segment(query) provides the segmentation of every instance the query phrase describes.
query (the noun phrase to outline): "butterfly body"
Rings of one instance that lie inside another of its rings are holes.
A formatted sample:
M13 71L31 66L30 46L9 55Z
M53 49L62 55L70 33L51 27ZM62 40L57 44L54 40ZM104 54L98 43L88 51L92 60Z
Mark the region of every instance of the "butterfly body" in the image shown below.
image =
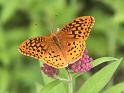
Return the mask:
M42 60L47 64L53 67L58 68L63 68L67 66L68 64L72 64L73 63L81 57L85 48L85 42L87 38L89 35L90 30L94 22L94 21L93 17L89 16L85 16L77 18L70 23L66 25L55 34L52 31L49 37L38 37L29 39L25 41L20 45L19 50L22 54L33 57L37 59Z

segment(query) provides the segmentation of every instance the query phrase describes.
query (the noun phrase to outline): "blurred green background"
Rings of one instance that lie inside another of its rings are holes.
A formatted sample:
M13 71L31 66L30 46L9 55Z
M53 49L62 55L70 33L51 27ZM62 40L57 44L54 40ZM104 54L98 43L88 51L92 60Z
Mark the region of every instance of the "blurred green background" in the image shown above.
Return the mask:
M124 56L124 0L0 0L0 93L38 93L39 89L53 79L49 78L41 73L40 70L40 63L36 60L32 58L21 55L18 51L18 46L25 40L32 37L40 36L45 35L49 35L50 31L52 30L56 31L56 27L61 27L75 18L80 16L89 15L93 16L95 19L95 23L89 38L88 39L87 44L87 48L89 51L89 55L93 57L94 59L100 57L107 56L111 56L119 58ZM124 63L123 61L113 79L113 83L115 84L124 81ZM93 72L94 72L98 71L96 70L103 67L102 66L98 68L93 70Z

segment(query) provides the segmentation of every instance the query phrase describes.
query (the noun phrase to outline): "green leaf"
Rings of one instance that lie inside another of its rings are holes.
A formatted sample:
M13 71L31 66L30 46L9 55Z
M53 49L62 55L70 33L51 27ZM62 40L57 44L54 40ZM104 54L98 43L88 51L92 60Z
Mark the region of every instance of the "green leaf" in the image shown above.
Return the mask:
M51 82L44 86L40 91L40 93L49 93L49 91L62 82L58 80L55 80Z
M117 58L111 57L103 57L99 58L95 60L94 60L91 62L89 63L93 65L93 67L94 67L100 64L105 62L119 60Z
M122 59L122 58L106 66L102 69L99 71L85 82L83 86L79 89L78 93L99 93L101 89L105 87L105 86L111 78L117 68L120 63Z
M124 81L123 83L115 84L117 85L113 86L102 93L120 93L124 92Z

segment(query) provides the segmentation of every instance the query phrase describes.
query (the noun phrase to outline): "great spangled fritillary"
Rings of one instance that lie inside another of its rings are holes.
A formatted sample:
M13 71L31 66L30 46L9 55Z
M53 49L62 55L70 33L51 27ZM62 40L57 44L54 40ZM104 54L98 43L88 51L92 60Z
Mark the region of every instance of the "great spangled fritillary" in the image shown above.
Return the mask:
M73 63L81 57L83 52L85 48L85 42L89 35L91 29L94 23L94 18L91 16L84 16L74 19L73 21L66 25L62 28L56 33L55 34L51 32L50 36L49 37L45 36L38 37L29 39L23 42L19 47L19 51L23 54L27 56L30 56L43 61L50 66L57 68L63 68Z

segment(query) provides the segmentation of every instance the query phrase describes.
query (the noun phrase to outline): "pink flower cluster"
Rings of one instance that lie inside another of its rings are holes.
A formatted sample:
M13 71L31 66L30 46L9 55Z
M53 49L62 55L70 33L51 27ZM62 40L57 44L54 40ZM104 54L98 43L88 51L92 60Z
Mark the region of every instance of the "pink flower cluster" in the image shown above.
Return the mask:
M41 69L44 73L45 74L50 77L54 77L58 75L59 71L59 70L48 65L44 63L43 66L42 68L41 66Z
M78 60L74 63L69 65L67 68L67 69L71 70L71 71L76 73L80 72L81 73L87 71L89 71L92 67L92 65L88 63L90 62L94 59L91 57L89 57L88 52L88 50L86 50L83 52L83 56Z

